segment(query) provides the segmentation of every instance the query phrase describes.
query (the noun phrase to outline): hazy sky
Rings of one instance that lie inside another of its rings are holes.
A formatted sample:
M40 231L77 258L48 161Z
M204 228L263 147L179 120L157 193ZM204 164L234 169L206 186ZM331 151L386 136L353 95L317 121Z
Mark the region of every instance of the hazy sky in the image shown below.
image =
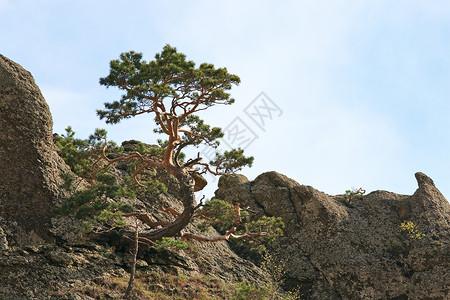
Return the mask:
M118 142L131 138L153 144L156 138L152 132L152 117L144 116L109 127L96 117L95 110L103 107L101 103L117 99L118 93L98 85L98 79L108 74L109 61L130 50L142 52L146 60L150 60L168 43L197 63L210 62L240 76L242 83L231 91L237 102L231 106L214 108L202 115L210 124L223 127L242 135L228 136L229 144L241 143L255 159L254 168L242 170L251 180L262 172L274 170L284 174L303 184L310 185L329 194L343 193L346 189L363 187L368 191L381 189L410 195L418 188L413 174L419 170L429 175L448 199L450 192L450 1L220 1L88 1L0 0L0 53L19 63L33 74L52 111L55 132L61 133L70 124L80 138L85 138L97 127L107 128L110 138ZM213 184L207 190L209 197L214 189Z

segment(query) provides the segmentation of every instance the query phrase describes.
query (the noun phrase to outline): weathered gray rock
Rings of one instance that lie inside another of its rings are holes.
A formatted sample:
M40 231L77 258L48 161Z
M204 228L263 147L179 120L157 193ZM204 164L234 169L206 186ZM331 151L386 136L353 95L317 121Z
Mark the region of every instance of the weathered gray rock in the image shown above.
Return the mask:
M52 120L48 106L43 97L31 74L19 65L5 57L0 55L0 167L0 225L4 230L10 245L23 245L51 241L53 237L49 230L51 226L52 209L59 196L58 186L61 172L69 172L68 168L59 157L55 151L52 138Z
M29 299L122 299L125 288L124 284L128 281L132 258L131 252L114 252L113 248L90 243L82 244L66 244L62 247L47 244L19 249L12 249L0 251L0 299L4 300ZM191 245L190 249L183 251L175 251L158 248L151 248L141 252L137 264L139 284L135 289L150 291L163 291L166 299L170 294L182 297L180 293L184 291L186 284L175 284L173 288L167 279L172 275L188 278L188 282L192 279L196 288L200 285L214 289L214 283L221 281L228 283L244 281L257 285L262 285L266 283L262 271L249 262L239 257L230 250L225 242L220 243ZM129 299L161 299L159 298L138 294ZM225 299L220 290L216 290L216 298ZM203 283L199 283L199 278L204 278ZM174 290L165 292L166 287ZM187 293L185 299L194 299L189 297Z
M431 178L428 177L424 174L419 172L415 174L419 187L409 201L411 218L415 219L423 227L429 227L430 230L437 225L446 227L450 227L450 207L449 203L441 193L435 186Z
M411 196L400 195L384 191L373 192L349 205L342 195L334 196L327 195L308 186L304 186L276 172L270 172L260 175L252 183L242 175L227 176L220 179L216 197L245 205L260 215L281 216L286 224L285 236L279 240L278 247L282 258L288 258L286 283L288 288L300 284L306 299L450 299L450 236L449 229L450 205L434 185L431 179L421 173L415 174L420 188ZM426 235L421 239L413 238L399 229L402 221L411 221L416 225L419 231Z
M108 257L107 249L101 249L104 255L100 255L97 251L93 251L86 247L73 247L59 248L53 245L42 245L38 247L29 247L24 250L11 250L0 252L0 299L94 299L82 294L83 286L93 285L95 280L107 276L123 276L127 273L121 266ZM66 298L65 295L72 295L79 296L76 298Z

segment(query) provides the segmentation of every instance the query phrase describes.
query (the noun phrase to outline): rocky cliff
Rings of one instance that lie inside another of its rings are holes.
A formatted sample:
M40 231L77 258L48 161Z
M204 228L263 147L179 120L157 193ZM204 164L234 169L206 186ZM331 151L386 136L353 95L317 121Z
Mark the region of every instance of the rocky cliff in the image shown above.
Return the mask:
M286 224L285 236L272 246L274 253L278 253L280 260L288 259L285 288L301 285L304 299L450 299L450 206L429 177L421 173L416 174L418 189L412 196L376 191L361 198L355 197L350 203L344 195L330 196L311 187L302 185L276 172L267 172L251 181L240 175L227 176L220 179L216 197L247 207L258 216L281 216ZM125 288L132 255L114 243L114 237L96 241L78 240L69 237L76 230L71 220L55 219L51 209L65 197L60 188L60 174L71 172L55 151L52 139L52 121L48 107L30 73L0 54L0 299L119 299ZM243 281L258 285L267 284L267 275L253 264L236 255L225 242L215 243L192 242L187 250L182 251L153 247L139 253L136 299L226 299L233 295L225 290L234 284ZM142 197L134 203L136 209L155 212L162 202L177 208L176 194L166 193L157 197ZM165 178L170 190L176 190L176 183Z
M286 224L286 234L275 247L282 258L288 258L288 284L292 286L299 284L306 299L450 299L450 205L436 187L431 179L422 173L417 173L416 177L419 187L412 196L400 195L385 191L375 191L360 199L355 197L350 205L344 195L330 196L311 187L302 185L276 172L270 172L259 175L253 182L240 175L224 177L220 179L216 197L245 205L260 215L281 216ZM401 224L414 224L415 235L403 230Z

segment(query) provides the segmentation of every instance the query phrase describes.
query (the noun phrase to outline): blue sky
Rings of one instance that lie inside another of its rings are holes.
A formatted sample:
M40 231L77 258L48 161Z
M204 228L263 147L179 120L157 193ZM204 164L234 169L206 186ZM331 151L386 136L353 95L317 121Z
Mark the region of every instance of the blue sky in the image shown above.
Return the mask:
M216 108L202 115L210 124L225 128L237 118L258 136L245 150L256 158L254 167L241 172L252 179L263 172L273 170L330 194L343 193L346 189L362 187L369 191L380 189L410 195L418 188L413 175L419 170L430 176L446 197L450 196L450 31L450 1L277 1L129 1L0 0L0 53L19 63L32 73L52 111L55 132L61 133L70 124L82 139L97 127L108 128L110 139L120 142L131 138L153 143L156 138L152 133L152 118L143 116L114 126L106 126L94 113L104 102L113 100L118 94L99 85L98 78L107 75L109 61L118 57L121 52L132 50L142 52L148 61L168 42L197 63L210 62L240 76L242 83L231 91L237 102L233 106ZM266 119L264 128L259 127L244 111L258 106L261 91L281 110ZM214 182L206 191L209 197L214 190Z

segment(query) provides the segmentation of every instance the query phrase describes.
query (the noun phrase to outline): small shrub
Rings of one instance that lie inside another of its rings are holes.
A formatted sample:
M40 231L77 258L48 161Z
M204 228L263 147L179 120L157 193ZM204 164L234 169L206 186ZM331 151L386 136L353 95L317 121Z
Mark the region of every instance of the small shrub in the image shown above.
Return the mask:
M349 205L353 204L353 200L357 199L362 200L366 191L364 189L360 188L359 189L347 190L344 196L344 198L347 202Z
M417 226L411 221L405 221L401 223L400 227L400 231L406 234L412 239L417 239L419 240L421 239L426 235L419 231L419 230Z
M289 258L283 259L277 259L277 253L273 254L266 251L263 257L264 260L261 264L261 269L267 273L272 281L272 283L268 287L271 297L266 299L281 300L297 300L301 299L300 286L298 286L294 289L285 293L284 292L281 287L284 281L286 274L286 264Z
M118 150L117 145L113 142L106 142L106 130L102 129L96 129L94 133L90 135L88 139L78 139L74 137L75 133L69 125L65 130L67 134L60 136L55 134L55 144L59 149L59 154L75 174L82 177L88 177L92 170L92 164L105 145L107 145L109 150Z
M271 217L263 216L262 218L251 222L245 225L246 231L250 232L254 232L261 231L267 232L267 235L262 236L256 239L249 240L246 244L244 241L237 240L241 245L247 247L250 251L258 254L262 254L267 250L265 245L269 245L274 242L276 238L283 236L284 232L283 231L285 224L281 217Z
M210 200L206 203L202 209L202 215L206 217L196 226L203 232L207 230L211 225L218 231L223 234L227 230L231 228L238 217L239 217L236 210L233 205L229 202L215 198Z

